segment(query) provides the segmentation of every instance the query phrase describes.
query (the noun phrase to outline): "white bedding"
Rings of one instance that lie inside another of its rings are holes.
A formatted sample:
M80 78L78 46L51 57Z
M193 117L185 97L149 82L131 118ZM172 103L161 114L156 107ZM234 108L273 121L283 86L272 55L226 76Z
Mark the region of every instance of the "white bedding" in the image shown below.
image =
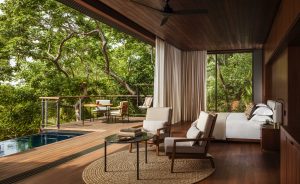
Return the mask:
M236 139L260 139L260 125L264 122L253 121L247 120L245 113L218 113L218 115L215 126L213 134L214 138L218 140L226 140L227 138Z
M253 121L249 121L246 116L245 113L230 113L227 118L226 123L226 138L246 139L260 139L260 125L264 123L263 122Z
M218 115L215 126L214 130L213 135L217 140L226 140L227 138L232 139L254 139L259 140L260 138L260 125L264 123L264 122L255 121L249 120L247 120L245 113L217 113ZM282 122L282 103L271 100L268 100L267 103L268 107L273 110L273 118L274 122Z

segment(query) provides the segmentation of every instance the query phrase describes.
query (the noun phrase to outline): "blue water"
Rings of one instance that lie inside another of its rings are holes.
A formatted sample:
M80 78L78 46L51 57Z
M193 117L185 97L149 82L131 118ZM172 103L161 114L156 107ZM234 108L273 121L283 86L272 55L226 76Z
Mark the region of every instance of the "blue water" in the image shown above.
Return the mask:
M67 139L82 135L85 133L83 132L66 132L54 131L51 131L47 132L43 132L43 133L26 136L13 139L7 140L0 142L0 157L9 155L17 153L31 149L37 147L44 145L49 144Z

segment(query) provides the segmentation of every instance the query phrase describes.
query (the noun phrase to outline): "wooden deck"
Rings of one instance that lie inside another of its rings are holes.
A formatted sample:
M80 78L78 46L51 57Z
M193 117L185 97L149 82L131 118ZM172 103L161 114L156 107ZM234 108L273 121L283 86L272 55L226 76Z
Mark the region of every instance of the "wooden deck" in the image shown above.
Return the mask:
M213 175L198 184L237 184L241 183L250 184L254 183L275 184L279 184L279 153L266 152L262 152L258 143L234 143L214 142L211 146L209 152L215 157L216 171ZM32 164L36 166L50 161L51 159L45 161L42 157L38 160L39 154L44 154L42 150L46 151L46 154L54 160L58 157L62 157L87 148L91 146L103 143L103 139L105 136L117 131L122 127L130 126L134 126L140 123L136 122L131 124L121 124L103 125L103 126L111 127L102 132L99 124L99 131L69 140L42 147L38 149L38 152L34 151L31 156L29 152L25 154L20 154L20 158L13 156L11 162L5 161L0 160L1 165L0 176L5 175L7 178L8 175L16 172L20 172L21 168L29 168ZM36 183L51 184L55 183L60 184L83 184L82 175L84 168L92 162L104 155L103 147L102 148L57 166L18 182L24 184L34 184ZM173 136L184 136L189 124L178 125L173 126L172 131ZM108 153L116 152L117 151L127 149L127 145L119 144L113 144L108 147ZM71 150L65 150L62 152L56 151L56 156L51 155L51 150L55 148L58 149L62 146ZM6 162L8 171L2 168ZM24 156L37 157L31 159ZM77 144L80 147L73 146ZM97 126L96 124L89 126ZM79 144L78 142L85 141ZM27 160L26 163L23 159Z
M60 130L94 131L87 134L62 141L39 147L23 152L16 154L0 158L0 181L17 175L48 164L60 160L69 156L100 145L104 143L104 137L116 133L119 129L124 128L140 125L143 118L131 118L131 121L122 123L121 122L113 123L106 123L101 120L97 120L93 122L86 121L84 127L81 122L74 122L62 125ZM46 127L49 128L54 128L52 127Z

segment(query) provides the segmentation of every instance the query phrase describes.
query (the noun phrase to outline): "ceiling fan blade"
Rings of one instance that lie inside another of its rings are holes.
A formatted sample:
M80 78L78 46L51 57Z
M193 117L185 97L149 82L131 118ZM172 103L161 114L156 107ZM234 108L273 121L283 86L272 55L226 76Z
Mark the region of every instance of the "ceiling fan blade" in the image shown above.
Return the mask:
M164 16L164 17L161 22L160 26L162 26L168 21L169 17L170 16Z
M156 11L160 13L164 13L160 10L147 5L135 0L129 0L132 2L140 6L151 9L152 10Z
M178 15L186 15L201 14L207 14L208 12L208 10L206 9L192 9L190 10L185 10L173 11L173 14Z

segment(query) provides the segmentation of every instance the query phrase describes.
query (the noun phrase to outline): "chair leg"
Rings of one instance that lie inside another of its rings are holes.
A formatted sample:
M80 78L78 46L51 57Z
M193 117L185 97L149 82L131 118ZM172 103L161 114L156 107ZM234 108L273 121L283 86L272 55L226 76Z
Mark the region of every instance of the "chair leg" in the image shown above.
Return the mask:
M129 152L132 153L132 147L133 147L132 143L130 143L129 148Z
M212 168L215 168L215 165L212 157L209 157L209 158Z
M174 170L174 156L172 156L171 165L171 173L174 173L173 168Z
M159 144L156 144L156 155L159 156Z

